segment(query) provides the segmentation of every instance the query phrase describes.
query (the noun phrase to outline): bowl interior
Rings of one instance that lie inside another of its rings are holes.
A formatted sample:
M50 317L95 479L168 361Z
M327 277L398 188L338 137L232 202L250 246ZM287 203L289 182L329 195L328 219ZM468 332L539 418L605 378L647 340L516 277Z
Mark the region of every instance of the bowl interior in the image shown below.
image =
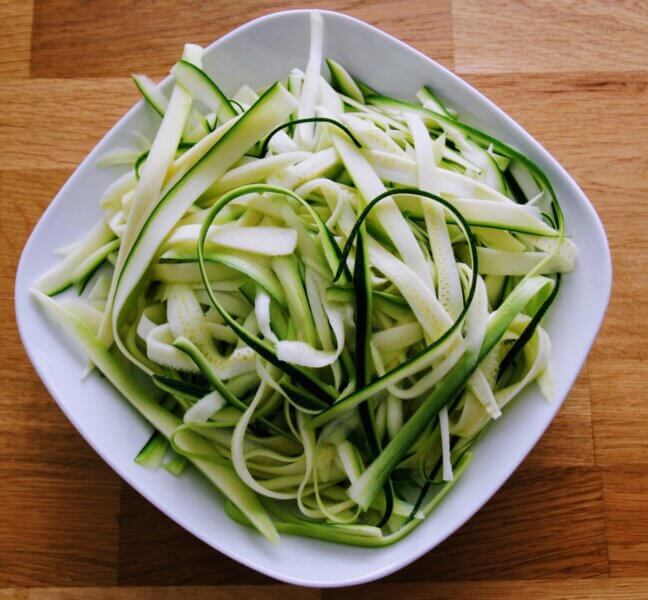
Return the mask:
M505 481L537 441L561 405L579 371L599 327L608 300L611 278L609 251L601 224L586 197L555 160L513 121L463 81L423 55L365 23L337 13L325 12L325 54L334 58L367 83L388 94L411 98L423 83L432 85L465 119L523 150L547 171L564 206L568 231L580 249L576 271L567 278L546 325L552 340L556 395L549 405L531 386L475 447L474 459L466 474L424 524L395 546L378 550L353 548L286 536L274 547L253 532L232 522L223 512L221 497L193 470L178 479L164 471L152 473L134 464L133 458L150 433L150 428L111 387L95 375L81 381L85 360L29 299L28 287L56 260L51 251L76 239L99 217L99 195L120 172L116 169L98 169L94 164L98 156L109 149L131 144L134 130L152 136L159 120L140 102L107 135L71 177L41 219L24 249L16 279L16 314L23 342L36 370L64 412L92 447L129 483L167 515L207 543L235 559L266 574L291 583L315 586L336 586L369 581L393 572L440 543L476 512ZM291 67L304 67L308 51L308 10L274 14L251 22L226 36L208 48L204 66L230 95L245 82L256 88L286 77Z

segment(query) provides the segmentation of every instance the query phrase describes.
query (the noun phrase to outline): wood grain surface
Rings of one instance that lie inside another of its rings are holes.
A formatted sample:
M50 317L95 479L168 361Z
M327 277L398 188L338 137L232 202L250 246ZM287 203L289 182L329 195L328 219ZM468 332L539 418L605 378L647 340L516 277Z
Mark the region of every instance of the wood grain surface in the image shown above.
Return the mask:
M2 344L0 371L0 597L35 600L112 598L130 600L184 598L328 599L390 597L489 600L514 599L648 599L648 328L646 316L648 245L648 3L642 0L365 0L331 0L325 3L236 0L32 0L0 0L0 304ZM589 195L606 227L614 262L613 296L604 326L576 385L549 431L517 472L484 509L443 545L383 582L346 590L306 590L278 584L207 548L153 508L103 464L63 416L38 380L20 344L14 321L13 280L22 246L42 212L78 163L138 96L129 81L131 71L163 76L188 41L206 44L249 19L277 10L304 6L332 8L360 17L411 44L457 72L507 111L556 156Z

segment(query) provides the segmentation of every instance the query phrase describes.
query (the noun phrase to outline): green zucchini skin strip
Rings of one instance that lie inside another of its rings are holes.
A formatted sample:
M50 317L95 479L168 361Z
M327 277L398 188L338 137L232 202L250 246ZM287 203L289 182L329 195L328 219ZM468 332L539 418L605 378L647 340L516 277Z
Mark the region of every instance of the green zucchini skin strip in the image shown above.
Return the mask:
M366 243L366 227L361 226L358 230L353 282L356 292L354 296L356 320L356 335L355 346L357 384L359 388L366 386L371 378L370 366L371 362L371 355L369 345L371 337L371 331L372 295L369 282L371 277L368 251ZM369 442L372 453L378 453L378 444L374 430ZM364 423L367 415L360 413Z
M184 471L189 460L185 457L176 453L171 459L162 465L163 468L174 476L179 477Z
M356 370L357 383L359 388L365 387L370 381L371 352L370 345L372 333L372 299L370 263L366 239L367 238L366 225L360 227L358 232L353 280L355 290L356 338L355 342ZM361 421L366 437L371 458L374 459L379 453L382 447L376 429L376 424L373 408L367 401L358 406ZM393 511L394 495L392 484L388 479L384 487L385 501L385 510L376 527L382 527L387 523Z
M92 276L112 252L118 250L120 243L120 239L115 239L101 247L87 257L75 270L73 274L74 282L81 294Z
M361 476L349 489L349 496L365 509L369 506L389 476L406 454L430 421L437 416L442 407L452 400L460 391L469 377L502 336L517 314L537 295L551 291L552 281L543 277L534 277L522 281L490 318L481 348L477 356L466 353L437 385L416 411L404 424L397 434L391 440L377 459L371 463Z
M451 126L457 127L483 146L491 146L500 154L512 159L520 161L539 181L549 194L558 230L562 233L564 229L564 215L550 181L546 174L535 163L522 153L494 137L457 119L429 110L419 105L402 100L398 100L375 93L366 98L367 104L381 107L398 108L417 113L422 117L437 122L441 121Z
M384 199L397 195L414 195L430 199L440 204L452 213L456 221L460 223L468 234L469 239L473 238L470 226L461 213L449 202L437 195L417 188L399 188L397 189L389 189L372 199L366 206L361 213L349 234L347 241L343 249L339 267L334 276L334 282L338 280L342 273L341 268L346 262L353 246L353 242L358 235L361 227L368 217L374 206ZM476 263L477 257L476 253L470 257Z
M159 431L155 431L136 456L135 461L138 464L150 470L155 470L161 466L164 457L169 447L169 442Z
M345 133L358 148L362 147L361 143L360 143L351 131L342 123L332 118L324 117L308 117L304 118L291 120L278 126L268 135L264 141L258 156L263 157L267 153L268 147L271 140L274 135L283 129L292 127L295 125L306 123L327 123L336 126Z
M292 379L314 395L323 399L330 404L336 397L336 391L330 386L322 383L314 376L302 369L278 359L275 350L269 343L250 333L235 320L231 316L224 308L213 293L206 268L205 259L205 245L209 228L220 211L232 201L243 195L253 193L272 193L291 198L306 208L317 224L323 249L332 271L339 270L342 275L345 269L339 267L339 261L340 251L334 238L316 211L305 201L299 196L290 190L281 187L264 184L257 184L240 187L224 195L212 206L203 223L199 237L197 248L199 268L205 289L214 307L242 340L262 357L279 368Z
M176 429L182 425L182 421L154 400L150 392L143 387L125 368L122 363L107 349L99 343L91 330L71 312L38 290L32 289L32 294L45 310L80 346L91 361L142 416L147 420L168 440L172 438ZM230 466L194 458L193 463L207 478L216 487L235 504L264 536L274 543L278 543L278 534L276 528L253 492L243 484ZM197 434L190 432L193 441L198 447L210 449L210 444Z
M172 68L171 72L174 76L191 94L195 87L190 85L192 77L201 83L200 94L194 96L209 107L212 112L217 112L223 121L233 118L238 114L229 100L207 73L202 69L188 61L182 59Z
M287 303L283 289L275 277L270 278L261 270L257 268L251 261L236 255L212 250L205 250L205 261L213 263L225 265L239 271L253 280L260 286L276 301L282 306L286 306ZM175 252L166 252L160 259L160 263L198 263L198 258L197 252Z
M327 288L327 298L332 301L343 302L352 302L354 289L349 287L335 285ZM408 306L407 301L399 295L372 289L372 293L374 300L378 299L394 305L405 308Z
M85 263L88 257L99 251L114 240L115 235L102 218L75 246L73 250L59 263L55 267L44 274L35 284L38 289L50 296L63 292L77 282L76 275L81 265Z
M119 284L126 268L129 257L133 251L139 237L154 211L164 185L165 174L171 166L176 152L191 113L192 98L182 87L175 85L166 107L164 116L150 147L148 157L140 178L137 182L133 194L133 202L126 225L121 236L121 242L104 314L99 332L99 338L107 347L115 340L126 357L146 371L150 368L148 364L137 360L120 338L116 327L115 304L118 296ZM186 45L182 55L197 61L202 61L202 49L191 45ZM160 101L165 97L154 90Z
M237 114L239 114L245 112L245 110L243 106L238 101L233 99L234 98L230 98L229 101L232 106L237 110Z
M560 287L561 279L561 275L557 273L554 287L551 293L533 316L531 320L520 336L513 344L502 360L499 370L498 378L499 380L523 349L526 344L531 338L535 332L540 322L556 298Z
M148 92L147 88L143 85L139 76L132 74L131 78L134 84L148 105L162 118L164 117L165 107L160 105Z
M152 379L153 383L160 389L165 392L172 395L175 399L179 401L185 409L187 409L210 391L207 387L200 387L178 380L158 374L153 374Z
M142 165L148 157L150 152L150 149L144 151L139 155L137 159L133 165L133 168L136 180L139 181L141 174L141 169ZM178 145L178 150L186 150L193 147L195 143L182 141Z
M231 405L243 412L249 407L227 388L227 386L216 374L200 350L187 338L181 337L176 339L173 345L177 348L184 352L189 356L219 394ZM294 437L265 418L262 417L258 420L271 430L278 434L292 439Z
M131 78L136 87L143 97L146 104L152 108L159 117L163 119L168 108L170 101L156 84L147 77L142 75L132 74ZM193 111L189 116L183 132L183 139L197 141L196 136L201 137L209 132L209 128L205 120L201 122L198 118L200 113Z
M352 77L353 81L364 96L366 102L367 97L371 97L372 96L377 95L377 91L372 88L362 81L355 77Z
M434 194L415 188L388 190L375 198L367 205L357 220L342 253L343 263L345 258L349 253L360 228L374 206L384 198L399 194L418 195L439 202L453 214L462 228L468 242L471 258L472 274L468 293L461 312L451 326L435 341L424 350L412 358L389 371L362 388L339 400L332 406L315 416L306 424L307 428L315 428L325 424L334 418L367 400L392 383L404 370L424 362L430 354L450 337L459 327L463 321L473 300L477 283L478 271L476 244L470 228L461 215L451 204Z
M519 233L526 233L543 237L552 237L557 238L561 234L556 230L552 230L541 223L539 226L528 226L511 223L510 219L501 218L500 222L483 218L476 218L474 212L471 208L470 204L475 202L475 200L455 199L454 204L459 210L463 209L462 213L467 222L473 227L478 227L497 230ZM423 220L423 215L416 211L407 210L408 214L415 220ZM478 202L487 203L491 201L484 200ZM452 224L447 218L445 223ZM465 209L468 205L468 210Z
M119 274L113 303L112 326L114 338L121 352L148 374L148 368L136 360L128 350L121 339L119 330L121 314L134 298L142 279L163 239L196 199L210 187L219 176L263 136L294 109L294 98L278 83L270 87L257 101L171 189L167 191L149 214L137 236Z
M407 522L396 531L390 534L381 536L370 536L354 533L352 527L332 525L295 518L278 509L276 503L264 502L270 512L276 517L273 521L278 531L282 534L301 536L341 544L361 547L380 548L389 546L399 541L424 522L424 519L414 519ZM454 479L443 484L441 488L422 510L424 515L428 516L432 511L443 499L465 472L472 459L471 453L467 452L459 460L454 469ZM228 502L226 506L226 512L232 519L241 524L250 527L250 522L240 511L236 506Z
M146 150L139 155L133 166L133 170L136 180L139 181L141 177L141 167L147 158L149 154L149 150Z
M329 69L331 76L331 82L334 89L339 92L355 100L364 104L364 94L358 85L346 70L345 68L331 58L326 58L326 63Z
M419 92L417 95L421 100L421 96L426 99L430 99L438 106L439 110L442 114L450 119L456 120L448 111L445 105L431 87L426 84Z

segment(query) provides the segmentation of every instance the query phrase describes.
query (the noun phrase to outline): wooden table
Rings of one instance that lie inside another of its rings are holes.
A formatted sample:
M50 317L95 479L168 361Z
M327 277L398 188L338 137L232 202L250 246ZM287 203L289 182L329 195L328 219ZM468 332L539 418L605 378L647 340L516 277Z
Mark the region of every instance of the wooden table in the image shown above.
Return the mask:
M551 428L524 464L489 504L451 539L404 570L373 586L324 593L279 585L201 544L153 508L103 464L62 415L37 378L19 342L13 316L13 278L20 251L36 220L73 169L122 113L138 99L128 75L134 71L162 77L179 54L184 40L205 44L254 16L297 5L274 1L128 0L0 0L0 294L2 346L0 405L0 598L286 598L369 598L376 594L408 594L413 598L491 599L526 598L648 598L648 331L646 313L648 242L648 4L643 1L509 0L332 1L326 5L367 20L445 64L489 96L541 141L579 182L593 202L607 229L614 259L614 291L606 322L579 380Z

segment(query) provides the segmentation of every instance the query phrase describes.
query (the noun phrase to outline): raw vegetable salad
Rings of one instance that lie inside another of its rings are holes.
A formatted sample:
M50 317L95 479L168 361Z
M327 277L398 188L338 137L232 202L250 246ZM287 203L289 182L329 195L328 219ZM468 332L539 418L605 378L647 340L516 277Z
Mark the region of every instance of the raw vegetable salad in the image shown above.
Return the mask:
M100 165L123 170L101 197L101 218L78 242L61 250L62 260L36 283L32 293L47 312L79 344L89 361L89 372L98 370L155 428L135 460L147 469L163 468L179 477L190 462L224 494L228 515L276 542L282 532L361 546L385 546L402 538L426 517L468 467L474 442L523 389L535 381L547 398L551 395L550 340L540 323L558 291L561 275L574 267L576 247L565 235L562 212L547 176L525 155L466 123L430 87L422 87L412 102L384 96L323 54L323 23L320 13L313 12L308 62L261 91L245 85L230 98L202 68L203 49L189 44L172 71L175 82L169 98L149 78L134 75L134 82L161 123L152 141L134 132L138 144L103 155ZM70 287L78 292L53 298Z

